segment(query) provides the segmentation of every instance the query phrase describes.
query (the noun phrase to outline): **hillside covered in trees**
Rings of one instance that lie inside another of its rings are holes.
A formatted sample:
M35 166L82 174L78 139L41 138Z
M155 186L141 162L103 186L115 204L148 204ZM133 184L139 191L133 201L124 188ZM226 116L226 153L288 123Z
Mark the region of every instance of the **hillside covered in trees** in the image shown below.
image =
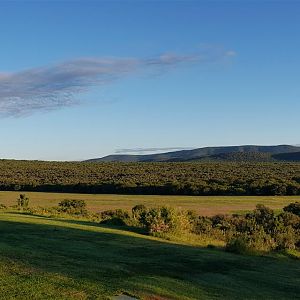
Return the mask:
M230 146L206 147L189 150L184 150L153 154L141 155L122 154L120 155L109 155L101 158L91 159L87 161L94 162L182 162L187 161L212 160L237 161L235 160L250 161L300 161L300 147L289 145L263 146L251 145L242 145L240 146Z
M136 194L200 195L300 195L300 163L267 162L210 162L160 163L97 163L63 162L22 161L6 160L0 160L0 190L11 190L88 193L113 193Z

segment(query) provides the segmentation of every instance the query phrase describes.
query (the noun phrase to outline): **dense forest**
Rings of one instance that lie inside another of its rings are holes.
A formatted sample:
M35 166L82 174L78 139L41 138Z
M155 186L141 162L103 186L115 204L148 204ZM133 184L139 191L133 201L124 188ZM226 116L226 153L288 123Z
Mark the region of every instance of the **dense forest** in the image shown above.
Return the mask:
M180 163L99 163L27 161L0 160L0 190L12 190L58 192L89 193L159 194L180 195L300 195L300 163L266 162L214 162Z

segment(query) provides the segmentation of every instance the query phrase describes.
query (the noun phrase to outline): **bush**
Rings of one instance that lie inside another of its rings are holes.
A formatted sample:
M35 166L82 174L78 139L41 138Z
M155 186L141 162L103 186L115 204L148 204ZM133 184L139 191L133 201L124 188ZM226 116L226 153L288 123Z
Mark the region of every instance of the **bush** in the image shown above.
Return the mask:
M266 232L269 233L273 230L274 226L275 218L274 211L271 209L261 204L257 204L256 207L256 209L251 213L246 216L246 218L251 219L252 217L255 221L255 223L263 227Z
M232 228L231 220L230 216L225 215L221 214L219 214L210 218L212 222L213 227L218 229L224 232Z
M86 204L84 200L74 200L64 199L66 200L62 200L59 204L59 211L69 214L78 215L87 215Z
M191 222L188 214L184 212L181 212L173 208L161 207L159 208L153 208L147 211L146 210L139 221L142 225L147 228L148 232L151 234L168 233L177 234L181 233L185 231L191 231Z
M227 242L226 246L226 250L231 252L238 253L255 253L268 252L276 248L276 244L274 240L271 235L265 233L263 229L261 229L250 233L245 232L241 233L237 233L237 234L232 236Z
M103 224L107 224L112 225L121 226L129 224L130 217L127 211L125 211L121 209L118 209L114 210L110 210L104 211L100 213L100 223Z
M277 233L275 237L276 245L276 249L281 250L286 250L284 249L293 250L297 247L295 247L296 241L296 235L292 227L290 226L286 227L285 227L284 231L280 232Z
M27 209L29 204L29 198L25 196L27 195L24 194L20 194L18 199L17 200L17 205L20 210Z
M26 210L27 213L34 215L44 216L51 217L56 217L60 215L60 212L59 212L57 207L51 207L47 208L39 207L31 207Z
M132 208L132 214L133 218L137 219L138 220L142 219L146 213L147 211L147 209L145 205L139 204L141 205L137 205Z
M207 217L199 216L195 221L194 219L193 225L192 232L196 234L207 234L211 233L213 228L212 225L213 224L211 219Z
M226 251L239 254L243 254L247 252L248 250L248 245L247 240L244 235L239 235L241 236L236 236L229 239L226 245Z
M291 203L287 206L283 208L284 211L292 213L298 216L300 216L300 202L294 202L296 203Z
M7 208L4 204L0 204L0 211L2 208L2 210Z
M274 213L271 209L261 205L257 205L256 209L251 213L248 214L244 217L233 217L229 220L233 226L226 233L227 237L228 249L234 249L235 244L240 245L241 240L242 240L247 251L254 252L267 252L275 249L278 250L288 250L295 249L298 245L300 241L300 217L290 212L285 211L277 216Z
M298 216L290 212L286 212L286 211L277 216L277 227L280 226L284 228L288 226L290 226L295 229L300 229L300 216Z

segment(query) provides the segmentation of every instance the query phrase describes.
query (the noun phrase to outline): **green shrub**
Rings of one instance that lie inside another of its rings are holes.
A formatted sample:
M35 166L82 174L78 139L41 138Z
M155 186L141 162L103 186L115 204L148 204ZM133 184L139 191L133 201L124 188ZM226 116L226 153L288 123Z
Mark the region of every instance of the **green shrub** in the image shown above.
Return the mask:
M185 231L190 231L192 226L191 227L191 222L189 216L186 212L182 212L177 210L173 208L163 207L153 208L149 210L144 213L139 221L145 227L146 227L149 233L152 234L166 233L179 234Z
M103 224L115 226L123 226L127 225L125 221L124 220L120 218L112 217L112 218L101 220L100 223Z
M243 235L238 235L240 236L235 236L229 239L226 244L226 251L239 254L244 254L248 252L248 245L246 237Z
M57 207L51 207L47 208L39 207L31 207L26 210L26 212L31 214L33 215L37 215L51 217L55 217L60 215L60 212Z
M254 232L249 236L248 244L249 246L249 250L255 252L269 252L275 249L276 248L276 244L273 237L262 229Z
M0 210L7 209L7 208L4 204L0 204Z
M147 210L146 206L141 204L139 205L137 205L132 208L132 214L133 218L137 219L138 220L142 219L145 214L146 214Z
M281 225L282 227L291 226L295 229L300 229L300 216L297 215L290 212L288 212L284 211L284 212L278 215L277 218L277 223Z
M295 246L296 242L296 235L294 229L290 226L286 226L283 231L279 232L275 235L276 247L276 249L281 250L292 250L296 248Z
M291 203L287 206L283 208L284 211L292 213L298 216L300 216L300 202L294 202L296 203Z
M212 232L213 228L212 224L213 224L212 220L210 218L202 216L199 216L198 218L194 220L192 230L193 233L198 234L208 234Z
M251 219L253 218L255 221L255 223L263 227L265 231L265 232L270 233L273 229L275 225L275 218L274 211L271 209L261 204L257 204L256 207L256 208L252 213L248 214L247 214L246 218Z
M104 211L100 213L100 223L103 224L114 225L119 226L128 225L129 223L130 217L127 211L121 209L117 209L115 210L110 210Z
M127 211L120 209L116 209L114 210L107 210L100 213L100 216L103 220L108 219L114 218L118 218L122 219L129 218L129 215Z
M268 252L275 249L276 245L275 241L269 234L265 233L263 229L261 229L250 233L245 232L241 233L238 233L229 238L226 244L226 250L231 252L238 253L255 253Z
M230 216L225 215L221 214L219 214L210 218L212 222L212 226L224 232L232 228L231 220Z
M85 201L83 200L75 200L64 199L66 200L62 200L59 204L59 211L62 212L69 214L78 215L82 215L82 216L87 214L86 205Z
M29 203L29 199L28 196L27 198L25 194L20 194L18 199L17 200L17 205L18 209L23 210L28 208Z

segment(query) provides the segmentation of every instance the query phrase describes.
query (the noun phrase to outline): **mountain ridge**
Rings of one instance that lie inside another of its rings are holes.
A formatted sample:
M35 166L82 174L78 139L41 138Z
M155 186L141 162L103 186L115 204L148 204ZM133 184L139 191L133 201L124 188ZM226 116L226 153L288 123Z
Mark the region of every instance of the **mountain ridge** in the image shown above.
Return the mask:
M255 154L261 153L262 159L264 156L267 161L269 155L271 160L284 160L293 161L293 158L300 161L300 154L289 157L289 153L300 153L300 146L284 145L265 146L255 145L241 145L239 146L229 146L207 147L198 148L190 150L182 150L162 153L142 155L120 154L104 156L104 157L86 160L86 162L171 162L175 161L179 162L200 160L207 159L215 159L222 160L222 154L223 156L223 160L230 160L230 155L228 154L241 153L245 153L249 154L247 159L245 154L245 161L251 160L251 155L255 161L257 158ZM229 155L229 159L225 157ZM233 157L236 155L231 155Z

